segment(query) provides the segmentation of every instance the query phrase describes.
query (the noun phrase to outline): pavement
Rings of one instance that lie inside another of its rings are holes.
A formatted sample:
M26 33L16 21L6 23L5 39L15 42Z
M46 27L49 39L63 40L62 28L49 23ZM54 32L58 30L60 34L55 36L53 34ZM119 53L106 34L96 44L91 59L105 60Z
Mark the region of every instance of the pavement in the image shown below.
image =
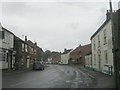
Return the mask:
M84 68L84 67L77 66L77 68L78 68L83 71L83 72L87 74L93 79L95 84L97 84L93 87L96 88L115 88L115 81L113 76L107 75L100 72L94 71L88 68Z

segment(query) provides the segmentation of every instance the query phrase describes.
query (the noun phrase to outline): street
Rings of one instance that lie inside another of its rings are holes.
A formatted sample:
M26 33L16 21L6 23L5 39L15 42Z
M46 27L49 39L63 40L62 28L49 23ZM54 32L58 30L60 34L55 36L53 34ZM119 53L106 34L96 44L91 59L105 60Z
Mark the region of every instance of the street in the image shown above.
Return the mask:
M49 66L44 69L46 70L40 71L29 71L14 73L4 73L3 71L2 75L3 73L2 80L3 78L2 83L3 88L89 88L95 86L93 85L93 81L87 74L83 73L80 69L70 66L64 65L49 65Z

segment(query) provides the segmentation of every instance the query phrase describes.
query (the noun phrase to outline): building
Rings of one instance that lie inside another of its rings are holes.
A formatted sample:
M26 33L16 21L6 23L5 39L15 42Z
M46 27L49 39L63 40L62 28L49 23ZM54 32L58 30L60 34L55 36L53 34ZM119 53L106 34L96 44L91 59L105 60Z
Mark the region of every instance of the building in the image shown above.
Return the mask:
M27 37L25 37L25 41L24 41L16 36L14 36L14 40L15 44L14 42L14 48L16 52L15 59L15 65L16 69L22 70L27 69L32 69L33 65L33 63L38 62L36 61L41 60L41 56L42 50L41 48L38 48L37 44L32 42L33 41L27 40Z
M87 44L87 45L80 46L82 45L80 45L73 50L70 54L70 63L73 64L78 64L84 66L85 66L85 57L91 50L91 44Z
M114 72L113 61L113 55L112 51L113 47L112 36L112 29L111 24L110 13L107 9L106 18L105 22L97 29L97 31L92 35L91 39L92 47L92 66L94 69L95 70L108 74L112 74Z
M32 63L33 65L33 59L30 58L32 57L30 57L33 52L33 47L31 47L24 41L18 37L16 36L14 36L14 48L16 52L15 59L15 69L19 70L23 70L29 68Z
M14 49L13 43L14 45L14 34L0 25L0 62L1 66L0 64L0 69L12 69L13 68L14 58L14 51L13 47Z
M113 59L114 63L114 67L115 79L116 87L120 89L120 33L119 35L120 31L120 7L115 13L113 17L113 25L114 29L113 27L114 36L113 34L114 42L114 50L113 48L114 54L114 61ZM119 3L120 5L120 2Z
M85 57L85 67L92 68L92 53L90 51Z
M1 62L2 59L2 55L3 57L2 52L2 26L0 22L0 69L2 69L2 60ZM0 78L0 89L2 89L2 78ZM2 70L0 70L0 76L2 76Z
M61 64L69 64L70 54L72 50L73 49L67 49L69 50L65 49L64 50L64 51L61 55Z
M61 54L60 53L56 53L56 54L52 56L52 63L55 64L59 64L61 61Z
M41 59L43 52L43 51L39 46L38 47L36 42L34 43L31 41L26 39L25 42L27 43L35 49L33 49L34 53L34 56L32 57L35 57L37 61L41 61L42 57Z
M52 57L50 57L46 60L46 64L52 64Z

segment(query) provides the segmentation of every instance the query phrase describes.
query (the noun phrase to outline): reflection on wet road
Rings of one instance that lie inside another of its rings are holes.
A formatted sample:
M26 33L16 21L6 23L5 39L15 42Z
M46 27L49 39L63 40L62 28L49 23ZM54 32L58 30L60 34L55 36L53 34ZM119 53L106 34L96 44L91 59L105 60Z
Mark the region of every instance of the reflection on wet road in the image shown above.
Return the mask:
M42 71L30 71L19 73L13 73L7 74L3 72L3 88L81 88L92 87L92 82L91 78L89 78L87 74L83 73L82 71L77 68L71 66L63 65L50 65Z

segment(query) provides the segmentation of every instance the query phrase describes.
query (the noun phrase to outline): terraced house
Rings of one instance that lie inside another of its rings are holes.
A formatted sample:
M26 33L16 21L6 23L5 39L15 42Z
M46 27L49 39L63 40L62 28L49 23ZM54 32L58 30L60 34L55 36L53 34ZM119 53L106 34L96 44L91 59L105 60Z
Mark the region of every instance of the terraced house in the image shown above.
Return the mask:
M91 50L91 44L87 44L85 45L80 45L73 50L70 54L70 60L69 60L71 64L78 64L82 66L85 66L85 57Z
M111 22L110 13L107 9L106 18L105 22L97 29L97 31L92 35L91 39L92 47L92 67L93 69L104 73L109 74L111 75L114 71L113 62L113 55L112 51L113 47L112 36L112 31Z
M28 69L32 69L33 65L33 63L34 63L38 60L40 60L42 52L43 52L42 49L37 46L35 42L35 44L30 41L27 40L27 37L25 37L25 41L22 40L16 36L14 36L15 39L14 40L15 44L14 45L15 51L16 49L16 53L15 58L16 56L15 61L15 68L21 70Z
M0 69L12 69L13 67L14 62L15 60L14 53L14 49L12 48L14 48L13 44L14 46L14 34L8 30L3 27L2 26L0 23Z

